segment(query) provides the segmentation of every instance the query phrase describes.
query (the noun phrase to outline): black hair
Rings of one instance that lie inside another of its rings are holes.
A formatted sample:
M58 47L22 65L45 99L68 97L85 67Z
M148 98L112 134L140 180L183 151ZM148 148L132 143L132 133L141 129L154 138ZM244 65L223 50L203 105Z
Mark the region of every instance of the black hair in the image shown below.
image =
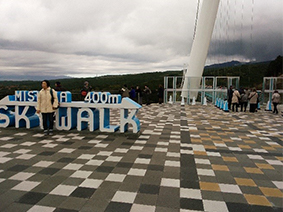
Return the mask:
M61 85L61 84L58 80L56 83L58 86Z
M40 83L46 82L48 88L49 86L50 88L50 82L48 80L44 80Z

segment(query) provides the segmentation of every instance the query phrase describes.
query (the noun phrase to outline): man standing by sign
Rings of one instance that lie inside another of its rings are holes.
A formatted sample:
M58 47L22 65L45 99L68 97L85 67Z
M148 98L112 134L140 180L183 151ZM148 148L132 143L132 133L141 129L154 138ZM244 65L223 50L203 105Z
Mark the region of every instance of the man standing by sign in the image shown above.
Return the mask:
M37 113L41 113L42 115L43 125L44 131L44 135L53 135L53 114L55 110L58 106L58 101L57 94L55 90L50 88L50 83L48 80L44 80L40 83L42 83L42 88L38 94L37 103Z
M84 101L85 96L86 97L88 93L88 92L92 91L92 87L90 86L88 81L85 81L84 84L84 86L81 90L81 95Z

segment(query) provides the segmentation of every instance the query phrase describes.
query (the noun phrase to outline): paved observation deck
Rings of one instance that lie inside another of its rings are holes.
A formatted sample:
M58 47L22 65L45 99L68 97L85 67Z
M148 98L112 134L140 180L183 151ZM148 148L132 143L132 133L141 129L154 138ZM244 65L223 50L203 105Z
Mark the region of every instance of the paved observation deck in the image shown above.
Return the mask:
M283 119L281 115L276 115L262 110L256 113L226 113L212 106L199 106L161 105L154 104L144 107L139 111L138 116L141 122L141 132L137 134L104 133L84 131L55 131L53 136L43 136L40 129L30 129L0 128L0 211L57 211L68 212L83 211L132 212L207 211L282 211L283 187L283 154L282 150L283 140ZM114 113L113 122L118 120Z

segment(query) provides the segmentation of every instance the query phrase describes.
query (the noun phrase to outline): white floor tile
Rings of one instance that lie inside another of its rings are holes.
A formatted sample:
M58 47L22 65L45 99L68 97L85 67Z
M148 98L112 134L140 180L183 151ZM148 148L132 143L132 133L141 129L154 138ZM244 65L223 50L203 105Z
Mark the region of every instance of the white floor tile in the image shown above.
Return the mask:
M207 159L203 159L195 158L196 165L197 164L205 164L210 165L211 164L209 160Z
M136 197L137 193L132 192L118 191L117 191L112 199L112 201L118 202L129 203L133 203Z
M58 195L63 196L69 196L77 187L78 186L64 185L59 185L51 191L50 194Z
M197 171L198 175L207 176L215 176L215 174L213 170L211 169L197 169Z
M89 160L86 164L86 165L99 166L105 161L101 160Z
M208 212L228 212L228 209L225 202L217 201L207 200L203 200L204 210Z
M242 194L242 192L238 185L224 184L219 184L220 189L222 192L229 193L235 193Z
M13 158L4 157L0 157L0 164L6 163L7 162L13 159Z
M283 189L283 181L272 181L272 182L277 188L282 189Z
M137 158L134 163L139 164L149 164L150 163L150 159L142 158Z
M130 150L141 150L145 147L143 146L138 146L134 145L130 147Z
M70 177L77 178L87 178L94 172L88 171L84 171L78 170L80 171L77 171L70 176Z
M18 145L15 144L7 144L0 146L2 148L4 148L9 149L14 147Z
M32 146L36 144L36 142L25 142L19 145L26 146Z
M20 183L19 184L12 188L12 190L28 191L30 191L38 185L41 183L39 182L28 181L24 181Z
M41 161L33 165L35 167L47 167L53 164L55 162L47 161Z
M38 211L43 212L52 212L57 209L53 207L42 206L36 205L35 205L26 212L40 212Z
M145 205L137 204L133 204L132 208L131 208L130 212L155 212L156 207L155 206Z
M31 154L23 154L15 158L19 159L28 160L36 156L37 155Z
M94 188L97 189L103 182L103 180L97 179L87 179L83 181L80 185L80 187Z
M169 160L165 161L165 166L174 167L180 167L180 161L167 161Z
M0 151L0 157L7 156L5 155L12 154L10 152L6 152Z
M123 157L115 156L110 156L105 160L108 161L115 162L119 162L122 158Z
M181 198L196 199L202 199L201 191L198 189L193 189L181 188L180 191L180 196Z
M71 152L75 151L75 149L69 148L64 148L58 152L63 153L73 153Z
M89 160L93 158L94 156L95 158L95 154L82 154L82 155L77 158L80 159L85 159Z
M123 182L126 176L125 174L118 174L110 173L105 180L106 181L119 182Z
M174 187L179 188L180 186L180 180L178 179L162 178L161 182L161 186L168 187Z
M13 180L17 180L24 181L31 177L31 176L35 175L35 173L21 172L19 173L18 173L10 177L9 179Z
M31 151L30 149L20 149L16 151L13 153L21 154L25 154ZM1 155L0 154L0 156L1 156Z
M155 152L167 152L168 150L168 148L164 148L158 147L156 149L155 147Z
M112 153L112 151L101 151L96 155L105 156L110 156Z
M69 164L64 167L63 168L63 169L70 170L78 170L84 165L82 164L77 164L71 163Z
M145 169L141 169L131 168L128 173L128 175L139 176L145 176L145 174L147 170Z
M118 148L113 152L122 153L127 153L128 151L128 149Z

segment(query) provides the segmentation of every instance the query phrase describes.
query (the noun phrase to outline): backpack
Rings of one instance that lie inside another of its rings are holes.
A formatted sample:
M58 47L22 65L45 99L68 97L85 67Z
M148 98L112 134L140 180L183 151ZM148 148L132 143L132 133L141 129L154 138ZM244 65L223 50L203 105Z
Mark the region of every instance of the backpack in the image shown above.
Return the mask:
M84 98L86 96L88 92L84 90L83 91L82 89L81 94Z
M51 99L51 104L53 105L54 102L53 89L50 89ZM60 106L59 102L58 101L58 106L54 109L58 109Z

